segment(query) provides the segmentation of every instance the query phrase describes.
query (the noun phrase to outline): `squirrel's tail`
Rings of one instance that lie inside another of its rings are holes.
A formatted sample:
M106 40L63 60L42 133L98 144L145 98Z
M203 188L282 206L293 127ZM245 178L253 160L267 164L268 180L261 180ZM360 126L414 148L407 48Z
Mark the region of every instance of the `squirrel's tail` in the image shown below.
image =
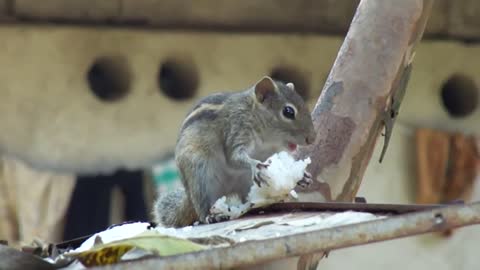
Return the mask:
M159 197L155 203L154 202L153 213L154 221L166 227L182 227L191 225L199 219L196 213L192 204L183 188L180 188L172 192L167 193Z

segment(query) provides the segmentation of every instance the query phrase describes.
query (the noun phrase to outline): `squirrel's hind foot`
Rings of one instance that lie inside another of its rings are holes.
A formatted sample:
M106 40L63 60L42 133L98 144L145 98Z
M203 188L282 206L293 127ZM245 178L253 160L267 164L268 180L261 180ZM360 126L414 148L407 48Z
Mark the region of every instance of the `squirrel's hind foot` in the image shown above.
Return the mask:
M231 219L230 216L223 214L217 213L215 214L211 214L207 216L205 220L207 224L219 223L220 222L228 221Z

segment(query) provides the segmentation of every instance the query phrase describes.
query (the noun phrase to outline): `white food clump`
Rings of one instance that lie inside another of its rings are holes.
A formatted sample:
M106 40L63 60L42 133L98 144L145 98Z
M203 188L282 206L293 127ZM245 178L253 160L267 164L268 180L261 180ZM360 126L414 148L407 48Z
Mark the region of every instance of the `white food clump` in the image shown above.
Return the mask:
M224 196L217 200L210 212L213 214L223 214L228 216L232 219L237 218L245 213L251 208L255 208L282 201L291 196L296 199L297 195L294 189L299 181L303 179L306 168L311 162L310 158L296 161L289 153L283 151L275 154L268 158L266 162L270 165L262 172L264 177L268 184L263 184L260 188L253 182L246 203L242 203L238 196Z
M306 168L311 162L310 158L296 161L288 152L280 152L271 156L266 162L270 164L263 174L267 177L268 185L263 185L260 187L254 184L251 188L248 197L248 201L255 204L256 207L284 200L290 194L295 198L296 194L294 190L297 184L304 176Z

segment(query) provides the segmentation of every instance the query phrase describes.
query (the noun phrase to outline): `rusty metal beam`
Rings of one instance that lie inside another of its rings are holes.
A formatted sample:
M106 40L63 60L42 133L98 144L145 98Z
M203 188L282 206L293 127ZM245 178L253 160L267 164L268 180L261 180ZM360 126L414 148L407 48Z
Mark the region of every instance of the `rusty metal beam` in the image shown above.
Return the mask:
M317 140L313 146L300 149L299 154L302 158L308 156L314 161L308 168L317 181L309 190L297 190L301 193L317 194L318 200L352 201L359 188L366 168L369 162L379 134L383 128L385 118L390 116L391 97L402 90L398 86L406 73L408 64L412 61L415 47L421 40L433 2L429 0L406 0L393 3L388 1L361 0L344 42L341 47L321 95L312 113L314 124L318 133Z
M294 235L265 240L243 242L227 248L216 248L204 251L168 257L147 259L105 267L93 268L96 269L104 269L120 270L133 268L146 270L155 269L226 269L235 267L253 265L287 257L333 250L422 234L476 224L480 224L480 202L470 204L449 206L431 210L408 214L361 223L320 230Z
M396 115L407 86L416 45L420 42L433 6L433 0L409 0L396 2L368 0L362 0L358 6L350 27L322 92L312 113L312 117L318 134L317 139L313 146L300 149L298 156L302 158L309 156L314 161L309 169L316 181L308 190L297 190L301 194L310 194L300 200L335 201L344 201L351 202L356 196L373 152L379 132L385 127L385 137L381 160L388 145ZM298 270L315 268L324 254L310 254L301 257L297 266ZM391 118L393 108L395 117Z
M319 203L313 202L295 202L277 203L264 207L251 209L245 216L263 213L282 213L296 211L300 211L305 212L309 211L314 212L338 212L351 211L366 212L376 214L381 214L396 215L410 213L442 207L454 204L464 204L464 201L455 201L448 204L394 204L356 203L334 202Z

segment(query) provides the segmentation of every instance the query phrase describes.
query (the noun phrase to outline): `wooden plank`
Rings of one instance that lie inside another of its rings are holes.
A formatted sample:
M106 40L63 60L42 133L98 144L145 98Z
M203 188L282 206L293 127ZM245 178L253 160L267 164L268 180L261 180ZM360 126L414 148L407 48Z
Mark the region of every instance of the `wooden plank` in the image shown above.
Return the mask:
M427 129L419 129L415 132L416 156L417 171L416 169L417 179L416 203L422 204L437 203L442 201L443 190L445 189L447 168L449 161L450 141L449 134L445 132Z
M262 1L250 0L241 1L231 0L205 0L201 1L179 0L110 0L104 1L86 0L82 1L70 0L46 0L42 1L28 0L0 0L0 16L6 10L5 3L11 2L13 6L14 17L39 22L46 22L50 21L83 23L87 24L96 23L137 26L159 28L181 28L211 30L246 31L301 32L314 32L338 34L345 34L349 26L359 0L345 0L341 1L321 0L317 1L307 0L290 1L286 0L266 0ZM431 17L425 31L426 37L452 37L472 39L480 39L480 2L473 0L450 1L446 0L436 0L431 13Z
M476 40L480 39L480 2L477 0L459 0L452 4L450 12L448 14L449 25L448 26L448 35L455 37L471 38Z
M448 25L449 21L446 18L446 14L449 14L452 1L448 0L435 0L432 6L432 10L424 34L426 37L431 36L441 36L446 34L448 29Z
M146 1L130 0L122 0L122 19L126 21L136 21L158 26L192 27L199 28L208 28L249 29L275 31L287 31L291 30L302 31L346 31L357 4L359 0L337 1L321 1L301 0L297 1L281 0L267 0L263 1L251 0L240 1L232 0L221 1L217 0L192 1L188 0L150 0Z
M110 20L118 18L120 8L120 4L119 0L105 0L101 1L91 0L84 0L80 1L76 0L44 0L40 1L36 0L14 0L14 6L15 16L22 18L33 19L69 21L81 20L87 22Z
M6 0L0 0L0 19L8 17L9 10L8 1Z

